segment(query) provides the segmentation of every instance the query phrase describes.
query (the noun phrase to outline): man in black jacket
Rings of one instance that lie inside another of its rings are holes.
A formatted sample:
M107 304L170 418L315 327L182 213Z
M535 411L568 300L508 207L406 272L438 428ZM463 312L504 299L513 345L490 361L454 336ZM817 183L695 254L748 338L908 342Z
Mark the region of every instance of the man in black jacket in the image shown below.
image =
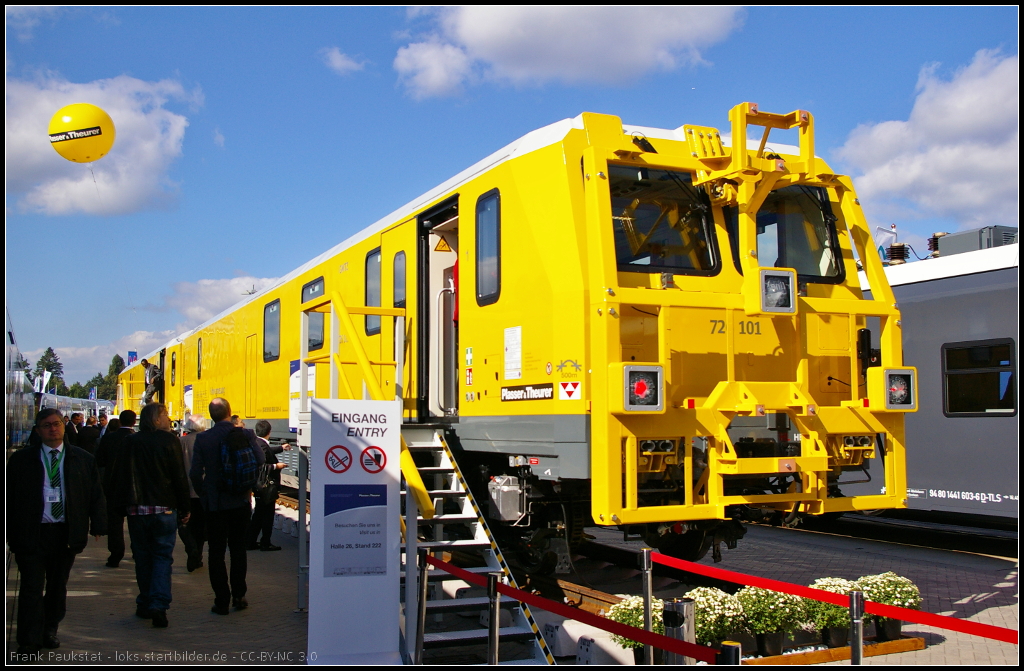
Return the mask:
M152 618L154 627L167 627L166 613L171 601L171 569L178 519L187 524L190 510L190 498L179 439L171 430L171 424L166 407L161 403L150 403L141 410L140 431L127 438L124 451L126 458L119 461L115 478L116 505L125 504L139 591L136 613L139 617Z
M67 580L76 555L84 549L90 532L97 538L106 533L105 503L97 469L91 454L68 443L60 411L48 407L37 414L35 426L43 444L22 449L11 455L7 467L7 542L15 557L21 576L18 609L17 652L19 661L33 661L41 646L52 649L60 646L56 629L66 613Z
M256 423L255 430L257 441L262 447L266 460L265 468L270 470L269 482L265 489L256 495L256 501L248 532L248 550L276 551L282 549L271 542L275 509L281 477L281 472L287 465L279 462L276 455L291 448L288 443L273 447L268 440L272 427L268 420L261 420ZM262 541L257 541L262 531Z
M124 506L115 504L114 479L116 465L123 453L126 439L134 433L137 416L133 410L124 410L119 416L120 428L106 433L98 446L95 456L97 466L102 469L102 483L107 502L107 526L108 534L107 543L109 554L106 567L117 568L125 553L124 530L125 513Z
M209 403L210 418L216 423L212 428L196 436L190 474L190 478L206 512L209 576L216 600L210 611L227 616L231 604L239 611L249 606L246 598L247 584L246 534L251 514L251 492L231 493L222 490L221 443L227 441L232 431L236 429L230 420L231 410L227 399L217 397ZM258 467L265 464L265 453L256 444L255 433L242 429L247 437ZM231 558L230 585L225 560L225 551L229 547Z

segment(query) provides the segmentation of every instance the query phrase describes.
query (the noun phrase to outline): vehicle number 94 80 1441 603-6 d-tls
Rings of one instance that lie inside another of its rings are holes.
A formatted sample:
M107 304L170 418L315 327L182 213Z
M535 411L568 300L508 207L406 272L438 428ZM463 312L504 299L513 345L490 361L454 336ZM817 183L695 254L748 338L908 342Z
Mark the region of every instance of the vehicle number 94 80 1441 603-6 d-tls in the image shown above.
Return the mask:
M740 335L761 335L761 323L758 321L738 321ZM724 334L726 331L726 320L710 320L712 334Z

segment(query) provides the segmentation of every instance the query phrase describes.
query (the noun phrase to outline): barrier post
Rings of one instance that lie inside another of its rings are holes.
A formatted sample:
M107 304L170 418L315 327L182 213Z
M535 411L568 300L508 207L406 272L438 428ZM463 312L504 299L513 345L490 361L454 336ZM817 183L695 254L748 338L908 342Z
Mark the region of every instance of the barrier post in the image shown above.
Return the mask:
M685 598L674 598L665 601L663 616L665 635L675 639L695 644L695 621L694 600ZM695 665L695 659L665 650L664 664L669 665Z
M428 590L428 574L429 566L427 562L427 549L421 548L418 551L419 583L419 597L417 603L414 664L423 665L424 630L426 618L426 606Z
M498 655L500 620L500 596L497 586L502 573L490 571L487 575L487 590L489 601L488 644L487 665L498 665Z
M652 548L643 548L639 556L640 566L642 574L642 584L644 607L644 629L649 632L653 632L653 619L652 614L653 598L652 573L653 569L652 552ZM650 645L644 645L644 665L654 665L654 648Z
M719 652L716 657L716 665L740 665L742 654L741 645L739 642L727 641L723 641Z
M309 455L307 451L298 446L299 458L299 466L298 471L299 481L297 510L298 514L297 526L298 538L298 567L297 606L296 612L306 612L308 605L307 592L309 577L309 549L307 543L306 518L307 487L309 475Z
M850 606L849 606L851 626L851 665L861 665L863 656L863 641L864 595L862 591L856 590L850 592Z

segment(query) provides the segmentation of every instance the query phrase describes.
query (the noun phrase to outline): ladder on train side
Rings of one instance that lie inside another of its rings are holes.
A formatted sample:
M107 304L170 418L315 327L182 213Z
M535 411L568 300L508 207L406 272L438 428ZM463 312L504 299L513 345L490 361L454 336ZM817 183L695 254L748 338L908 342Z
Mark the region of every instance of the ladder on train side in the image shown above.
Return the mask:
M418 534L417 546L447 561L443 554L478 555L484 565L466 568L469 572L483 575L500 570L506 584L517 587L516 582L489 529L483 512L472 495L441 428L417 425L404 425L402 434L418 465L418 470L434 503L435 515L432 519L417 518ZM431 568L428 572L428 582L432 587L426 606L427 624L423 638L425 651L472 645L487 645L488 636L487 623L488 599L483 588L473 587L439 569ZM502 618L499 650L508 664L555 664L552 655L528 606L508 597L501 596ZM451 628L452 617L444 618L445 614L470 615L479 619L469 628ZM416 613L406 611L406 623L415 622ZM401 575L404 582L407 557L403 546L403 567ZM508 643L520 643L510 655ZM415 567L416 561L414 557L408 565ZM403 503L406 495L403 478ZM414 628L407 625L406 632Z

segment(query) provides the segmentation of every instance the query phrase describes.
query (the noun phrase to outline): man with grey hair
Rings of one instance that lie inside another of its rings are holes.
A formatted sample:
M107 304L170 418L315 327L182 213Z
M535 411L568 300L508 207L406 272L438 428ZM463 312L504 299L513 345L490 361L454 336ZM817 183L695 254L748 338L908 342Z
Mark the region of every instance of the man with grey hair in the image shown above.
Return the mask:
M202 560L204 544L206 540L205 529L205 516L201 501L189 477L190 503L191 517L186 525L179 525L178 532L187 553L187 571L192 572L204 565ZM205 429L205 420L198 415L188 414L183 423L183 432L180 438L186 474L191 467L196 436Z

